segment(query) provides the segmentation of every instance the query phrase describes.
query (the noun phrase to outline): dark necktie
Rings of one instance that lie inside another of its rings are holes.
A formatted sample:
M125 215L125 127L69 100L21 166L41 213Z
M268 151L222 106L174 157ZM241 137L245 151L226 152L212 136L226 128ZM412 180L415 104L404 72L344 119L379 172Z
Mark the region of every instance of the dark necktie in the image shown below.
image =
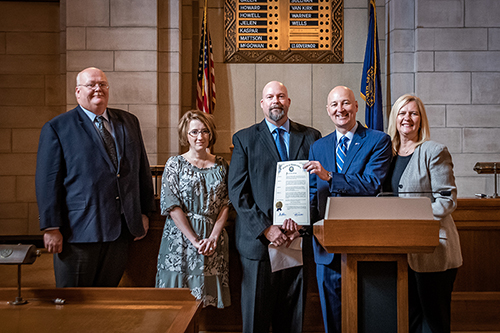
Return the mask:
M343 170L343 166L346 158L347 148L347 141L350 139L345 136L342 136L337 146L336 153L336 157L337 171L341 174Z
M103 122L105 121L104 117L102 116L96 116L95 121L97 127L99 131L104 142L104 144L105 148L115 167L116 169L118 165L118 160L117 156L116 147L114 140L111 134L105 127Z
M281 159L281 161L288 161L288 156L283 136L284 129L280 128L277 128L273 131L276 132L275 142Z

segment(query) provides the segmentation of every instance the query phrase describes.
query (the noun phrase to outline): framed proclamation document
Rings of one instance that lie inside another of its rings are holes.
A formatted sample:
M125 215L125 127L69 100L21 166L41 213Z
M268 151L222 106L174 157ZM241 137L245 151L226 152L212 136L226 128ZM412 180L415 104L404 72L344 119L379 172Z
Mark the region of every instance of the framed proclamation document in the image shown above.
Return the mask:
M224 61L231 63L343 63L343 0L225 0L225 52Z
M298 160L294 161L278 162L275 181L274 204L274 209L273 224L278 225L282 225L284 220L290 218L300 225L310 225L309 196L309 173L303 167L307 160Z

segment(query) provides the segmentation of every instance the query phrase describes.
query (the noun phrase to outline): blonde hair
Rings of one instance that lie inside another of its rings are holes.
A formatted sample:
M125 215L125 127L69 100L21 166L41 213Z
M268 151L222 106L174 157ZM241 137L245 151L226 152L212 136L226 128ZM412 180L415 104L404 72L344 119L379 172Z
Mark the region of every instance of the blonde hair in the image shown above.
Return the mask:
M409 94L405 94L398 98L394 104L391 110L389 117L389 123L387 131L390 136L392 140L392 150L393 156L396 155L399 150L401 143L400 137L397 128L397 120L398 112L405 106L412 101L416 103L419 112L420 118L420 126L418 130L417 143L417 147L424 142L430 140L430 131L429 124L424 105L420 98L416 96Z
M188 146L189 144L187 138L189 127L190 122L193 120L197 120L203 123L210 132L210 139L208 147L210 148L215 144L217 136L216 131L216 127L212 116L208 114L198 110L188 110L182 117L179 122L178 129L179 139L181 146Z

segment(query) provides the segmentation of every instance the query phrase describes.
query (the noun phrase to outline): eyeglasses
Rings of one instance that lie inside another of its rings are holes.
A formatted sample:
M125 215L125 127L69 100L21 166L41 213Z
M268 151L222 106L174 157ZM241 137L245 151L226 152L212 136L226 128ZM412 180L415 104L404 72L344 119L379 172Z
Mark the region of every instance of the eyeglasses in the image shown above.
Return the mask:
M101 89L107 89L109 88L109 84L106 82L96 82L98 83L82 84L81 84L77 86L82 86L87 88L90 89L94 90L98 87Z
M198 137L199 134L202 134L202 136L207 136L211 134L209 130L208 129L198 130L195 129L187 133L191 136L194 137Z

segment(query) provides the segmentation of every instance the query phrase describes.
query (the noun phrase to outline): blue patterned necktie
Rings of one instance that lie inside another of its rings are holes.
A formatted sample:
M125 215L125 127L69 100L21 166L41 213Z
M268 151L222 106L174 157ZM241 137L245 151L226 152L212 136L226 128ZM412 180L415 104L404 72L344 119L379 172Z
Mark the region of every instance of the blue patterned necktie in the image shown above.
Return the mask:
M336 153L336 158L337 172L342 173L343 169L343 166L346 158L347 148L347 143L349 139L348 137L344 136L342 136L337 146Z
M117 156L116 147L114 140L111 134L105 127L103 123L106 119L102 116L97 116L94 120L96 124L100 134L104 142L104 145L107 152L115 167L116 169L118 165L118 160Z
M281 159L281 161L288 161L288 156L283 136L284 129L280 128L277 128L273 131L276 132L275 142Z

